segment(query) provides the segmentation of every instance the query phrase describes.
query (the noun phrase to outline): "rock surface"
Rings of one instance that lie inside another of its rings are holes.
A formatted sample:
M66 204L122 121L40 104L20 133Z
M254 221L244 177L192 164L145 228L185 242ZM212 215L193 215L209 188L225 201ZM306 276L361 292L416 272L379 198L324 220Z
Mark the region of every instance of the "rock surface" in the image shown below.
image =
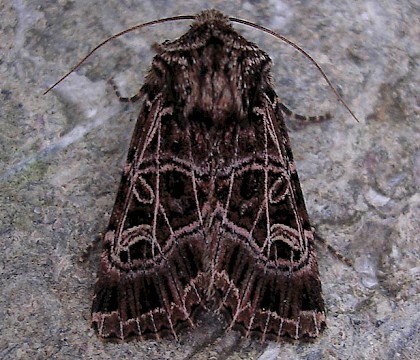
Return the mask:
M420 322L419 259L420 177L419 66L420 39L419 8L411 1L389 1L342 2L324 1L300 2L270 1L266 2L214 1L212 6L230 15L256 22L293 39L311 53L324 69L360 120L359 124L339 105L319 74L307 60L279 41L253 29L234 25L243 35L269 53L273 60L273 82L283 103L296 112L311 115L334 111L334 119L326 123L310 125L290 132L306 202L312 221L331 245L354 262L354 267L348 267L332 256L321 245L318 250L319 265L328 314L328 329L313 343L262 344L241 338L235 333L225 334L215 318L204 318L199 327L183 335L180 341L136 341L125 344L101 343L90 327L90 307L99 249L88 262L78 262L84 250L107 225L139 105L121 106L105 80L112 76L124 94L133 95L139 87L153 57L152 44L181 35L188 28L188 21L155 26L114 41L99 51L75 73L45 97L41 94L101 40L134 24L178 14L194 14L209 6L206 1L47 1L9 0L0 5L0 100L0 248L0 358L5 359L126 359L415 359L420 358L419 340Z

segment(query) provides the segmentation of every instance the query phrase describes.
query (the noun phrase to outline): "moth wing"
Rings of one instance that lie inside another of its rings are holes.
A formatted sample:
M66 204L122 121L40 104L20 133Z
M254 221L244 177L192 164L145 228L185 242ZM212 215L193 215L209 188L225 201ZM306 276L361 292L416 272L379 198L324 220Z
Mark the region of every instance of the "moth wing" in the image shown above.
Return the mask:
M103 248L95 286L92 310L92 322L101 337L125 339L129 337L157 338L169 335L176 338L178 330L183 327L194 326L194 316L202 301L203 277L201 261L204 243L193 188L194 184L190 145L187 136L179 137L180 130L172 118L172 108L163 106L164 101L159 96L153 100L145 103L136 125L111 218L103 240Z
M215 236L218 244L215 259L213 279L216 294L219 298L219 310L225 314L230 323L230 328L237 328L246 336L252 335L264 339L279 340L283 335L293 338L316 337L325 325L325 313L316 259L313 234L308 218L301 189L281 108L266 96L259 107L255 108L250 128L244 127L240 129L236 138L232 164L219 179L220 187L226 186L226 195L221 201L223 205L221 230Z

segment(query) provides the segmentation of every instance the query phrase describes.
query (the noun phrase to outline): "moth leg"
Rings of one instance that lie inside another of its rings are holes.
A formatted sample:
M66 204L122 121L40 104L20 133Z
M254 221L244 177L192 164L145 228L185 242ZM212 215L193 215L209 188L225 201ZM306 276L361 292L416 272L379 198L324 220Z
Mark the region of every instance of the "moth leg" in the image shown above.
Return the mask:
M332 114L328 112L322 115L314 116L308 116L302 115L295 113L284 105L285 104L279 103L279 106L281 110L288 118L299 121L301 123L317 123L328 120L332 118Z
M314 238L325 246L330 253L339 260L341 261L350 267L352 267L352 261L343 255L341 254L322 237L321 237L317 231L313 228L314 232Z
M162 44L155 42L151 45L151 49L156 53L159 54L163 52L164 50L164 45L166 42L166 40L164 44Z
M99 243L101 242L102 238L102 234L99 234L95 236L96 237L92 240L91 244L87 245L85 249L83 251L79 258L79 262L83 262L82 263L87 261L92 253L97 249Z
M119 101L133 103L137 101L141 98L143 94L142 93L140 89L139 92L133 96L129 97L122 97L120 92L115 82L111 77L109 80L108 78L108 83L112 86L116 95L119 99Z

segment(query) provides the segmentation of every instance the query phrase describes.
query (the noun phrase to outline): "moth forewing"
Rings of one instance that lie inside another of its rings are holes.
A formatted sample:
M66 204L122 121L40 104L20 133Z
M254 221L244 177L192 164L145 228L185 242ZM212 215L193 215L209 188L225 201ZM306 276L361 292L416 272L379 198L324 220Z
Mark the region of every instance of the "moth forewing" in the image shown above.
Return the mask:
M110 41L131 31L155 24L178 20L195 20L189 30L178 39L161 45L142 87L133 98L119 98L126 101L144 100L131 141L119 188L108 227L102 238L103 248L95 285L92 309L92 323L101 338L125 340L129 338L154 339L171 336L177 339L181 329L195 327L200 310L209 310L225 315L227 331L237 328L243 335L278 341L284 336L296 339L317 337L326 324L325 310L314 246L314 232L310 225L284 119L290 117L303 121L323 121L331 116L309 117L294 114L279 101L270 81L271 60L266 53L237 33L229 22L241 23L266 32L289 44L306 56L318 69L339 100L357 121L357 118L333 86L323 70L307 52L286 38L264 27L239 19L226 16L215 10L206 10L195 16L187 15L156 20L135 26L110 37L98 45L68 73L48 89L46 94L74 71L98 49Z
M198 312L206 308L225 315L228 329L237 329L245 336L277 340L284 336L293 338L316 337L325 325L325 313L311 229L284 122L285 108L279 101L269 79L271 60L267 54L238 34L232 27L227 17L215 10L207 10L197 15L189 31L175 41L162 44L141 90L143 104L133 136L124 172L108 228L103 238L103 251L98 271L92 310L92 322L101 337L124 339L132 337L146 338L177 337L182 328L195 326Z

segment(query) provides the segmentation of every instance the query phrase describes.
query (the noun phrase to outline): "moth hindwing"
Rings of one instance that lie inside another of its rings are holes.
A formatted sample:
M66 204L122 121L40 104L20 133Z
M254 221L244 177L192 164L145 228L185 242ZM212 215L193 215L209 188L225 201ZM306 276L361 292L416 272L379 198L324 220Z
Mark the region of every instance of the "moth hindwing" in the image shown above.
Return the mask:
M131 337L148 338L177 337L181 328L195 326L198 313L205 308L225 315L228 330L237 329L244 335L265 339L316 337L325 325L325 313L314 247L314 235L310 225L284 121L285 111L272 87L270 80L271 61L268 55L236 32L224 15L214 10L208 10L199 14L188 32L173 42L164 43L155 57L150 71L141 90L143 105L134 131L116 200L107 230L103 238L103 250L98 271L92 310L92 322L101 337L123 339Z

